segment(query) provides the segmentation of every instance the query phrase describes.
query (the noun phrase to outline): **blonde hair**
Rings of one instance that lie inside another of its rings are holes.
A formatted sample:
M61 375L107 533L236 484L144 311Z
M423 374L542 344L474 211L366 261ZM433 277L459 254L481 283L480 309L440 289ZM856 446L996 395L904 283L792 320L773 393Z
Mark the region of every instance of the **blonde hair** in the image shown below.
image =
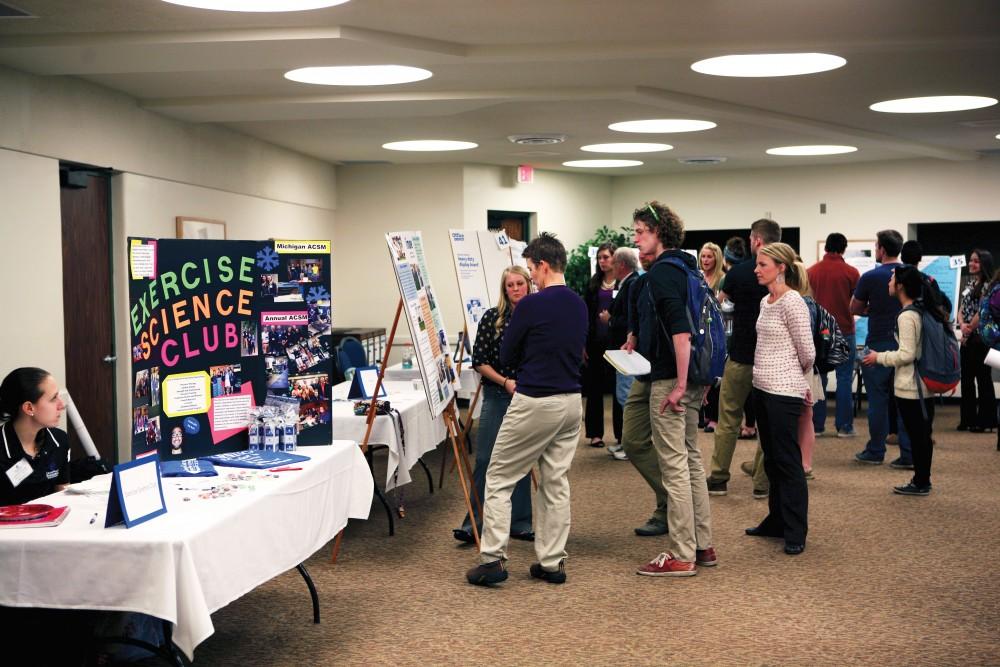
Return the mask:
M506 281L511 273L516 273L524 278L528 286L528 290L530 293L531 283L530 275L526 269L518 265L513 265L506 268L501 275L500 288L500 296L496 307L498 312L498 316L494 325L498 335L502 332L505 320L514 307L509 298L506 291Z
M712 278L709 285L713 291L717 291L722 280L724 272L724 259L722 250L718 245L712 242L707 242L700 249L698 255L698 261L699 269L703 270L701 266L701 255L706 249L712 252L715 259Z
M804 296L811 295L807 272L804 265L793 248L787 244L780 242L763 245L758 251L758 254L763 254L769 257L777 264L785 264L784 278L787 284Z

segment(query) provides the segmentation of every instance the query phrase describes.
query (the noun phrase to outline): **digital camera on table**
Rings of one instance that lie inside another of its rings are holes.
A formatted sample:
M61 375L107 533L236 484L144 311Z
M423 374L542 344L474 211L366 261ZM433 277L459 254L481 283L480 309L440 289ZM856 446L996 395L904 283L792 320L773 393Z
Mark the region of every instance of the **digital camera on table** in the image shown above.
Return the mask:
M371 405L370 401L364 400L366 401L354 401L354 414L357 416L366 416ZM389 401L385 400L377 400L375 403L376 415L389 415L391 412L391 406Z

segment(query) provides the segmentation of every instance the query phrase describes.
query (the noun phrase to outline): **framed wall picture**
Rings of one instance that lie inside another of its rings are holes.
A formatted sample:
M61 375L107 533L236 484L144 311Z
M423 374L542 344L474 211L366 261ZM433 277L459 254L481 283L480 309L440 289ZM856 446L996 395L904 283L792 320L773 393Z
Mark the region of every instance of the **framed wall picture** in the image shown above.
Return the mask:
M848 239L847 246L845 250L844 257L848 263L855 264L854 260L864 263L869 262L874 263L875 253L875 239ZM817 261L821 260L825 253L824 249L825 243L825 239L816 242L816 255Z
M224 221L193 217L188 217L178 216L176 219L176 231L178 239L191 239L226 240L226 225Z

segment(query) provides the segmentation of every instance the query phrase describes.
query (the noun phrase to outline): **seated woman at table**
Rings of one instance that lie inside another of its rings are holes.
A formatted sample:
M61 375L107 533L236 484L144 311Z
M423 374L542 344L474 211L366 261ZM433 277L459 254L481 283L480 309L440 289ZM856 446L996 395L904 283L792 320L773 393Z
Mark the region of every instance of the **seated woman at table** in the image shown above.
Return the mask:
M0 385L0 421L5 422L0 430L0 468L6 474L0 475L0 506L26 503L64 488L69 482L69 445L67 434L58 427L65 405L59 394L59 388L54 378L47 372L39 368L26 367L12 370Z
M501 280L501 296L496 307L487 309L479 323L471 364L481 376L483 401L476 439L476 459L473 477L480 501L484 498L485 478L498 431L516 388L515 369L502 367L498 359L503 334L517 304L530 290L530 275L521 266L511 266L504 270ZM516 486L512 496L511 537L530 541L534 539L532 524L531 489L530 476L526 475ZM463 526L453 530L455 539L469 543L474 543L470 518L467 514ZM482 520L481 515L477 519L477 530L481 530Z
M0 475L0 506L29 503L65 488L70 482L69 464L70 450L67 434L57 427L66 405L59 394L59 386L51 374L41 368L23 367L11 371L0 384L0 458L0 469L7 474ZM89 659L128 661L152 656L150 652L133 647L115 645L96 650L92 649L92 637L125 636L158 645L164 641L161 621L139 613L11 607L0 606L0 626L30 652L31 664L78 665ZM52 642L52 629L59 627L59 641Z

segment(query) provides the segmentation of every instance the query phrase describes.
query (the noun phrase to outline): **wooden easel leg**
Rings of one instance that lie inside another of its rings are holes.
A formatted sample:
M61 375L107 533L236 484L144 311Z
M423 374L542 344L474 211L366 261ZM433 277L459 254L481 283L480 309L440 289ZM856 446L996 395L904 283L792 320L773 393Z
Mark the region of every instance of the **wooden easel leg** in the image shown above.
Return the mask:
M471 524L472 531L477 550L481 548L479 532L477 526L477 522L474 520L476 515L473 511L472 501L470 495L470 488L471 478L467 481L463 469L464 466L459 468L459 476L469 517L472 519ZM449 424L449 438L452 444L454 454L457 459L460 455L460 446L458 440L455 436L453 430L455 427L453 420L454 418L453 414L445 418ZM471 491L475 492L474 487Z
M336 536L332 550L331 558L331 562L335 564L337 561L341 547L344 530L342 529Z

